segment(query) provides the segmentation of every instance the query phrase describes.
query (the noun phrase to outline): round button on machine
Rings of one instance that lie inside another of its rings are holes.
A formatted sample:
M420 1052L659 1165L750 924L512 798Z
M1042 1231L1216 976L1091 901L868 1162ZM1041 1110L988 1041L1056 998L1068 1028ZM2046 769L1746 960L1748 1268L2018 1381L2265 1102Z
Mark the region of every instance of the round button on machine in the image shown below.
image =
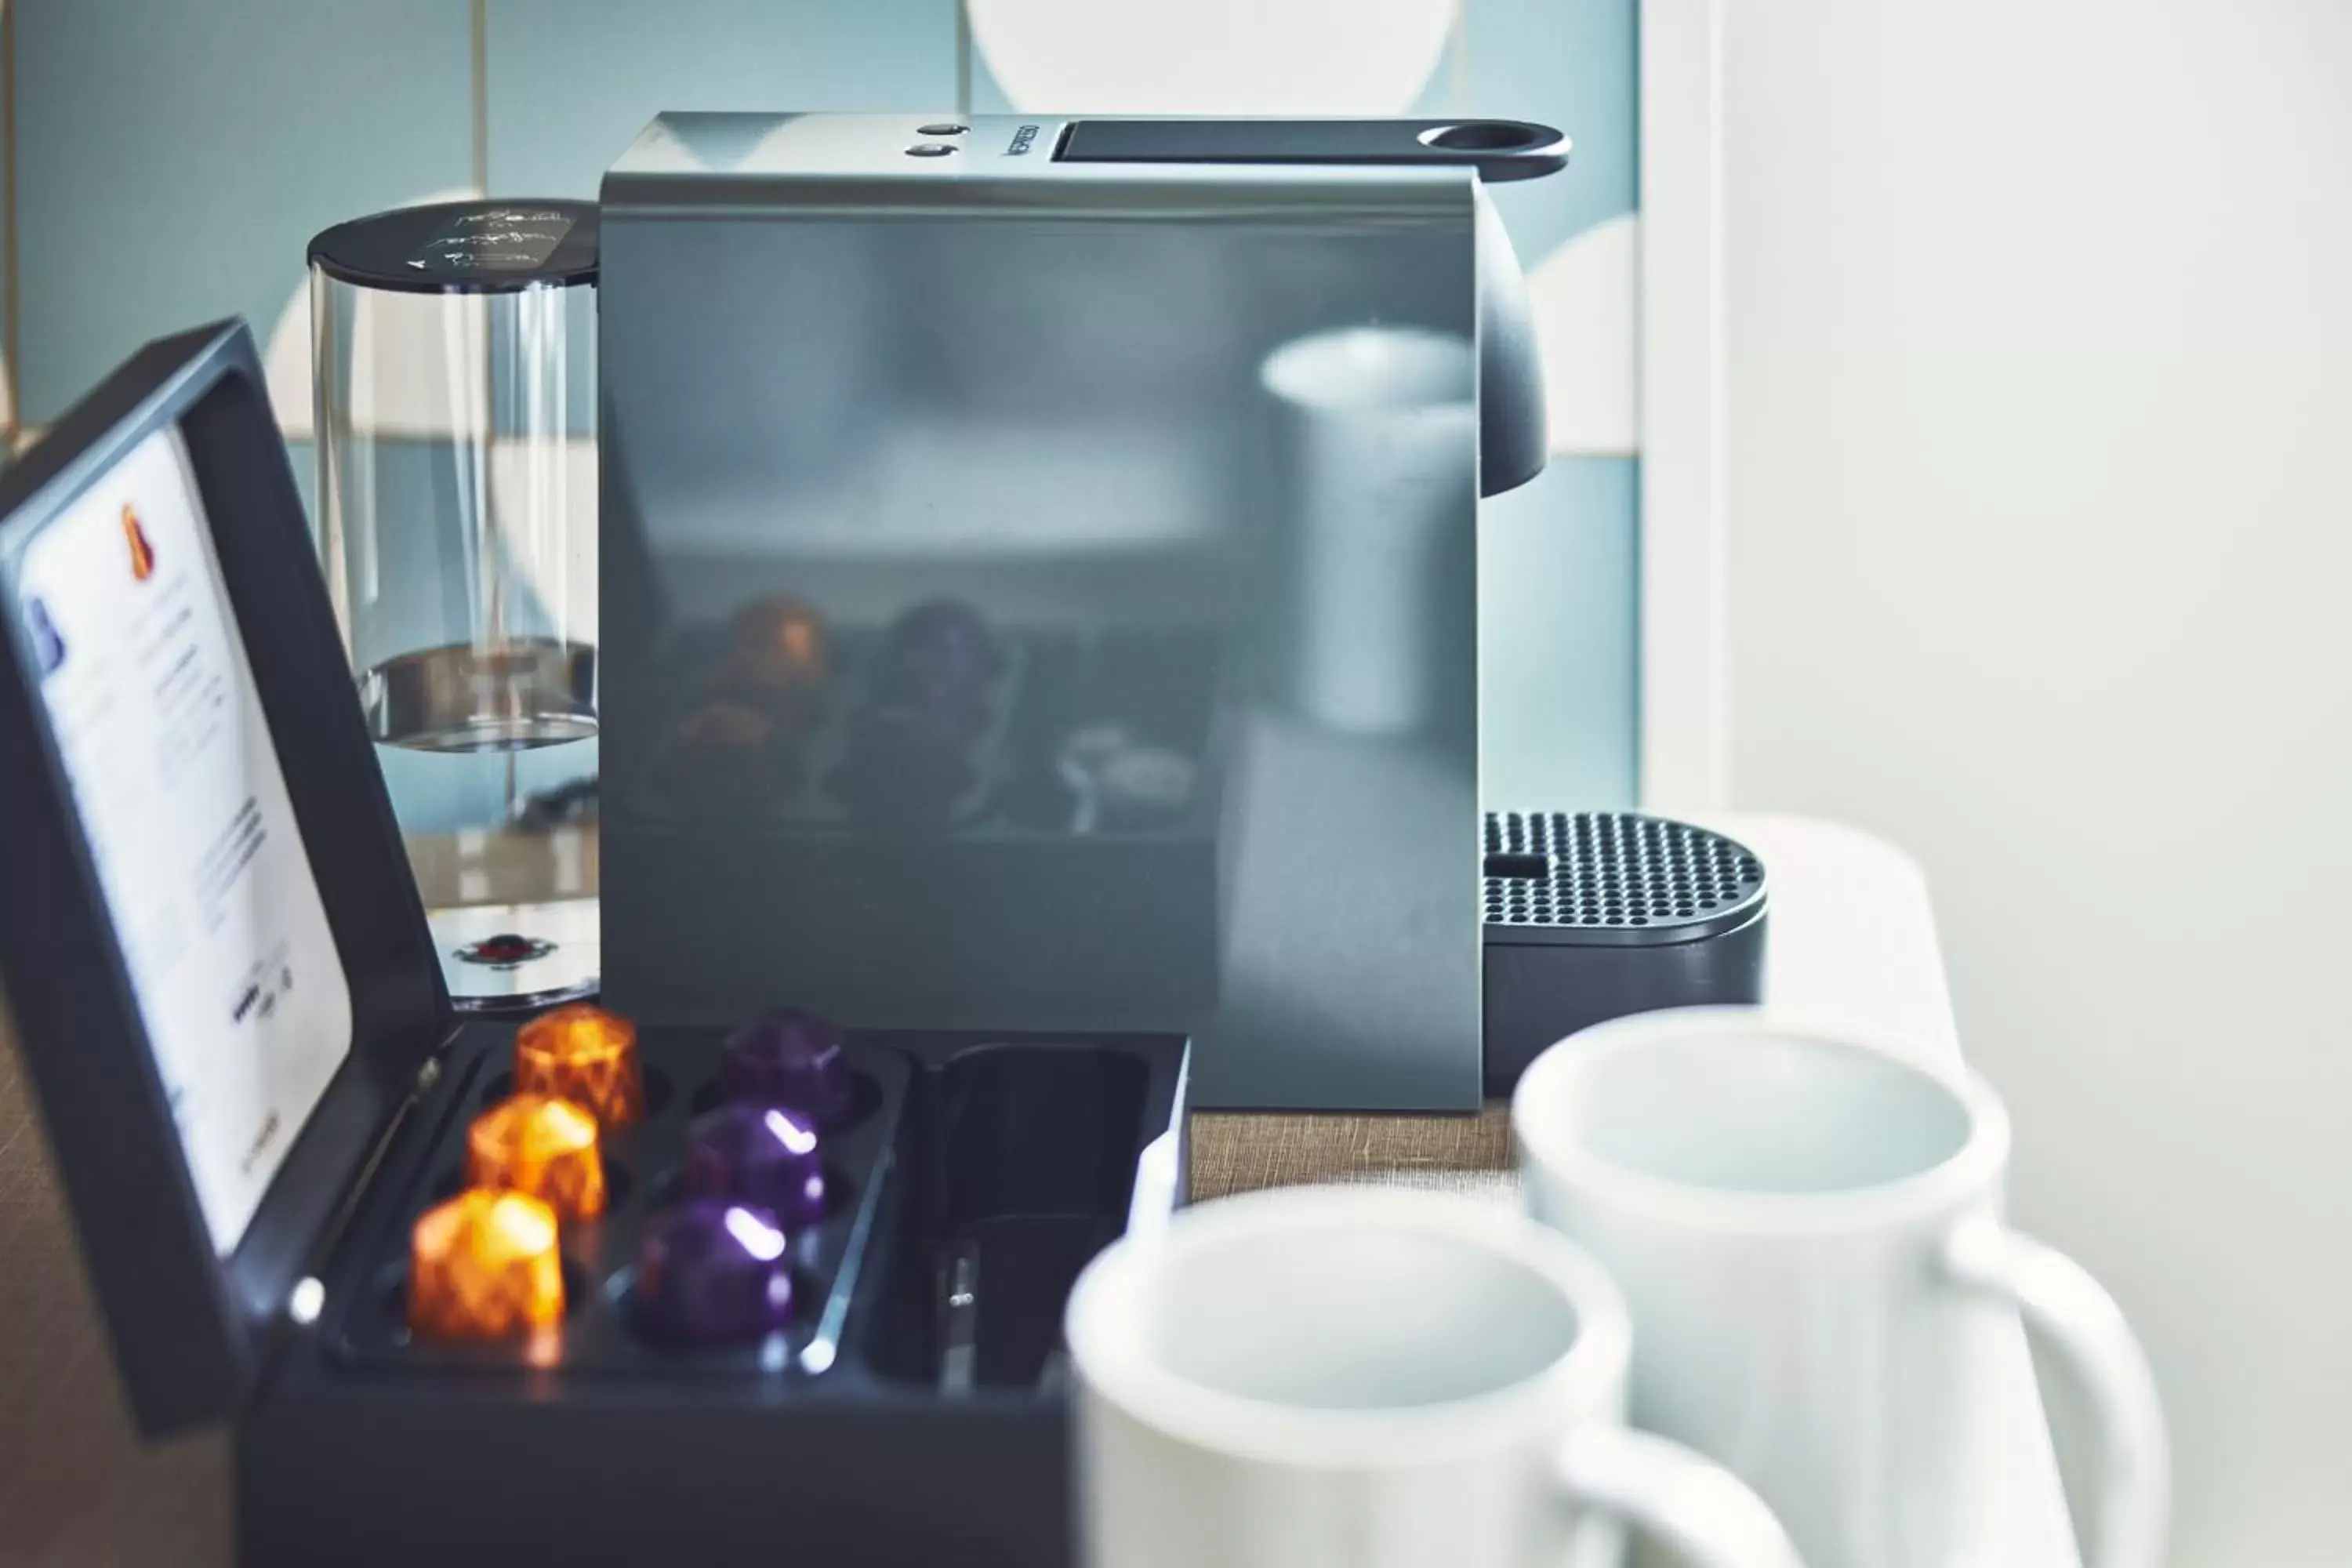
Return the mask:
M952 145L938 142L921 142L906 148L906 155L927 158L945 156L954 153L958 150Z
M918 126L918 134L928 137L940 137L965 134L969 129L966 125L955 122L937 122Z

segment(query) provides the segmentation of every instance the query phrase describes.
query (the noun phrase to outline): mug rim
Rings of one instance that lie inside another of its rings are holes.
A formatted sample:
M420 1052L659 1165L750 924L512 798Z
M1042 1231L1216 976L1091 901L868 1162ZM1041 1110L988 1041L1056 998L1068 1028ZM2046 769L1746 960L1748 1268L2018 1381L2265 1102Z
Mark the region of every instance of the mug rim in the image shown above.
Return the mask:
M1545 1048L1526 1069L1511 1097L1510 1118L1523 1183L1550 1180L1664 1223L1717 1232L1821 1234L1898 1226L1947 1215L1993 1188L2009 1157L2011 1135L2007 1110L1988 1082L1970 1069L1928 1062L1883 1032L1831 1016L1764 1005L1683 1007L1624 1016L1579 1031ZM1945 1094L1964 1116L1967 1131L1958 1148L1927 1168L1887 1181L1836 1189L1796 1192L1747 1191L1707 1186L1646 1173L1603 1155L1572 1136L1537 1103L1570 1078L1614 1058L1672 1042L1720 1036L1800 1039L1889 1064Z
M1622 1415L1633 1335L1628 1309L1612 1279L1581 1247L1512 1208L1489 1209L1470 1197L1368 1186L1328 1185L1262 1190L1181 1209L1162 1229L1118 1239L1089 1263L1074 1286L1065 1313L1065 1335L1081 1387L1124 1415L1182 1444L1251 1461L1315 1468L1407 1468L1517 1444L1565 1428L1581 1415ZM1338 1226L1377 1227L1471 1245L1539 1279L1569 1304L1575 1330L1566 1347L1545 1365L1501 1388L1431 1404L1386 1406L1309 1406L1266 1400L1208 1386L1170 1369L1148 1351L1137 1302L1154 1275L1233 1240Z

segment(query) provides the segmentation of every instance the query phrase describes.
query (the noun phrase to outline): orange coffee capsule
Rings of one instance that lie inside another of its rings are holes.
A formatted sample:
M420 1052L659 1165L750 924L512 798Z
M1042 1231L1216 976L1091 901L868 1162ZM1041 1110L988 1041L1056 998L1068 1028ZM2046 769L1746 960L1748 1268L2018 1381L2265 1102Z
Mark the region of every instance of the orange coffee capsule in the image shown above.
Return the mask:
M417 1334L435 1339L502 1338L559 1325L565 1309L556 1215L547 1204L521 1193L473 1189L444 1202L419 1217L413 1230L407 1321Z
M643 1080L636 1051L636 1029L626 1018L584 1002L561 1006L525 1024L517 1035L514 1079L516 1092L564 1099L589 1110L604 1129L625 1125L642 1119L644 1108Z
M738 653L774 667L779 676L787 675L811 685L823 685L829 668L829 647L824 620L812 606L787 595L759 599L740 608L731 619L733 647Z
M604 1211L607 1191L594 1117L570 1100L537 1094L519 1094L477 1117L468 1130L467 1175L470 1186L521 1192L547 1203L563 1220L593 1219Z

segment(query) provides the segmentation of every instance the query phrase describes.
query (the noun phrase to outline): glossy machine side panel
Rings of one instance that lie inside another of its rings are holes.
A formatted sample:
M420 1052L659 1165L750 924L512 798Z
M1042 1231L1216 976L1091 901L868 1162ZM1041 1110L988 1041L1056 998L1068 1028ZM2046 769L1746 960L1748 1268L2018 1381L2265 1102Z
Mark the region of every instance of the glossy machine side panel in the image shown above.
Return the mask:
M700 115L658 120L605 182L602 272L604 985L614 1006L653 1020L710 1022L788 1000L872 1026L1186 1031L1193 1036L1196 1104L1468 1110L1479 1092L1475 388L1354 374L1346 345L1285 396L1265 376L1276 351L1309 335L1350 332L1375 362L1391 340L1476 363L1476 184L1465 168L1129 165L1053 162L1062 121L976 117L943 156L908 156L921 117ZM738 613L782 595L815 610L826 635L815 699L761 724L697 717L741 701L720 677ZM976 710L886 716L892 625L911 607L945 599L977 611L990 631ZM1115 753L1131 776L1109 791L1092 769Z

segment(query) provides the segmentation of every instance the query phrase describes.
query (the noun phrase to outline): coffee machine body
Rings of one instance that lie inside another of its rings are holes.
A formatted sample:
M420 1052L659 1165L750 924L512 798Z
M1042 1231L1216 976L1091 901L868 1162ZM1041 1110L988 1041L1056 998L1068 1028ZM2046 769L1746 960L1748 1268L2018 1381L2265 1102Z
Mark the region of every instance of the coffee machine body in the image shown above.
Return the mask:
M1408 122L1075 121L1053 118L675 114L654 122L604 185L601 322L605 990L614 1006L650 1020L712 1021L787 1001L865 1024L933 1027L1186 1030L1194 1037L1195 1105L1467 1110L1481 1087L1475 504L1540 468L1542 409L1519 280L1481 180L1557 168L1564 143L1539 127L1477 138Z

